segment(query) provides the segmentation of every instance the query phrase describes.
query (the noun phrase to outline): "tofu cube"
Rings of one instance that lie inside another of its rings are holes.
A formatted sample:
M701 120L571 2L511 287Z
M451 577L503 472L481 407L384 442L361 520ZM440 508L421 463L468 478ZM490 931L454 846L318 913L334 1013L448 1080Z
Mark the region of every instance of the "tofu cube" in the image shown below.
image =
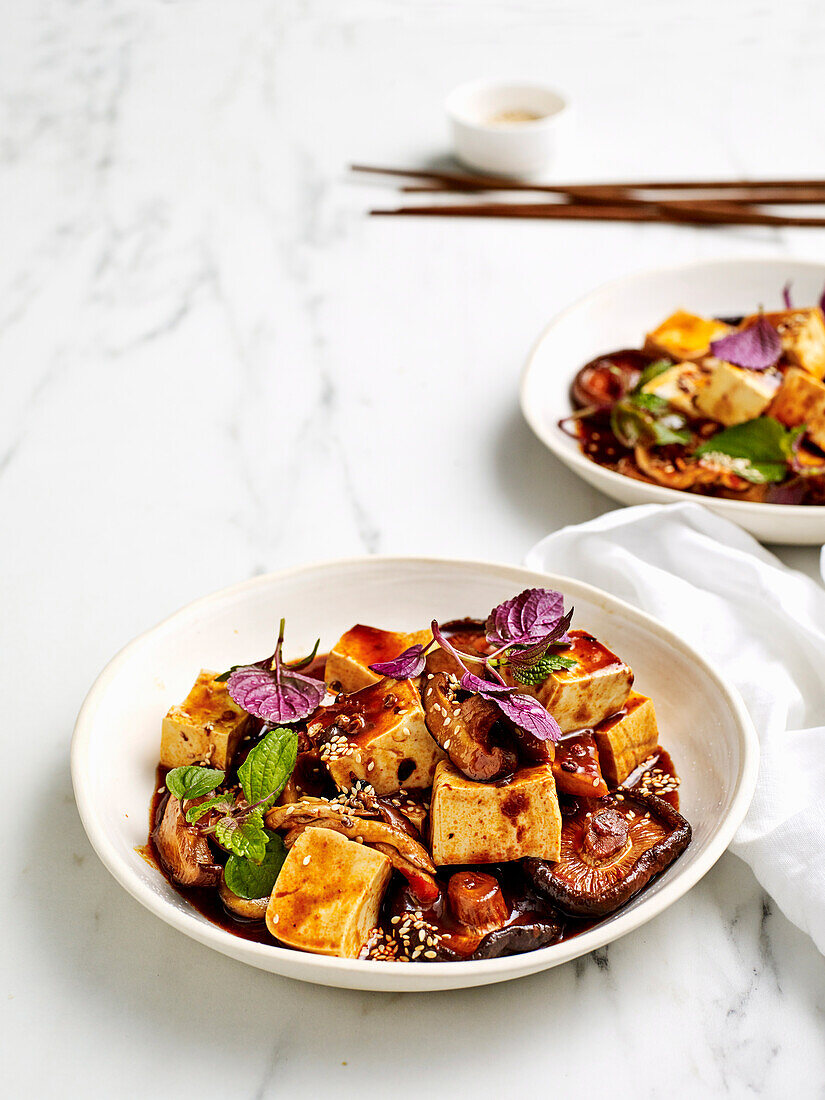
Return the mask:
M799 367L821 381L825 375L825 319L819 307L805 309L794 309L764 314L765 319L777 330L781 340L784 358L790 363ZM757 320L758 314L745 319L742 324L743 328Z
M351 788L357 779L370 783L380 795L393 793L401 789L430 788L437 763L446 756L428 731L419 694L412 680L398 681L386 678L356 692L341 697L330 706L321 708L309 724L308 734L320 749L321 757L337 786L343 790Z
M710 380L711 371L703 362L681 362L662 372L643 387L643 392L653 394L669 402L674 408L688 416L693 417L697 416L697 405L698 396Z
M560 857L561 816L551 764L522 768L505 784L475 782L469 779L447 760L438 764L433 785L430 813L432 858L435 865L480 864L513 861L530 856L555 861Z
M700 415L706 416L728 427L754 419L762 415L776 394L782 376L777 372L758 372L744 369L721 360L710 359L706 362L712 366L709 380L696 397L696 409Z
M730 327L724 323L713 319L707 319L679 309L646 336L644 351L656 354L661 354L676 360L697 360L709 353L711 341L717 340L731 331Z
M785 374L780 388L769 410L770 414L787 426L793 427L805 423L809 438L819 447L825 450L825 385L800 368L792 367Z
M576 661L575 667L550 674L544 681L532 687L521 685L514 680L505 665L504 678L510 683L518 686L520 691L535 696L553 716L564 733L596 726L609 716L621 710L632 688L634 676L631 668L592 635L582 630L569 631L571 646L563 651L564 656Z
M391 876L392 864L388 857L369 847L350 840L332 829L308 828L296 840L281 868L266 911L266 924L272 935L281 942L291 947L314 953L350 958L356 958L376 925L383 896Z
M378 681L381 677L369 669L370 664L392 660L406 649L415 644L427 645L433 637L430 630L407 633L393 632L358 624L341 636L327 658L325 675L326 683L335 690L353 692Z
M597 745L602 773L611 788L620 784L646 759L652 755L658 744L658 731L654 705L651 699L637 692L631 692L621 712L609 718L592 731Z
M202 669L195 683L183 703L170 708L162 722L160 763L167 768L196 764L207 764L223 770L228 769L238 745L247 730L250 716L233 702L224 683L215 681L218 673Z

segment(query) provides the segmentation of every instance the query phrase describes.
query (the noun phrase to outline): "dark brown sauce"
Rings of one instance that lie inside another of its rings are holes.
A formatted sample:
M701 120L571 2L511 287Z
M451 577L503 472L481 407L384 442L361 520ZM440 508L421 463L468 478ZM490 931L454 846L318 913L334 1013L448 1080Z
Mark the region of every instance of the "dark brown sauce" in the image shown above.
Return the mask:
M678 776L671 755L659 744L655 750L653 755L636 768L625 780L620 786L630 789L641 786L646 775L652 771L657 770L670 777L678 783ZM680 804L678 789L672 791L660 793L655 790L652 791L678 811Z
M446 903L448 881L453 874L462 870L478 870L497 878L509 909L505 927L530 924L543 919L559 919L560 915L553 905L535 893L523 875L519 864L487 864L477 868L450 867L439 870L436 879L441 891L438 899L430 906L422 906L407 889L407 881L395 871L382 907L378 926L388 935L394 930L393 917L419 912L443 936L446 949L439 957L459 958L471 955L483 937L455 921ZM286 948L270 934L264 922L245 920L232 914L224 906L216 889L182 887L173 881L162 865L152 834L163 813L169 795L165 788L167 769L159 765L156 770L155 783L149 811L149 839L138 851L167 881L174 891L207 920L226 931L247 941ZM570 759L584 776L590 776L590 759L586 748L589 731L579 731L564 737L557 751L559 759ZM675 778L676 772L670 755L659 745L654 755L624 781L623 787L639 786L649 770L657 769ZM565 916L559 942L574 938L595 925L599 921ZM257 728L239 748L229 779L234 779L237 769L261 732ZM561 809L564 816L582 810L583 797L566 798L562 792ZM305 673L323 679L326 655L319 655ZM571 633L581 638L582 652L586 651L592 636L577 630ZM679 805L678 791L661 796L677 809ZM214 844L215 862L223 864L228 857ZM475 632L466 631L468 643Z

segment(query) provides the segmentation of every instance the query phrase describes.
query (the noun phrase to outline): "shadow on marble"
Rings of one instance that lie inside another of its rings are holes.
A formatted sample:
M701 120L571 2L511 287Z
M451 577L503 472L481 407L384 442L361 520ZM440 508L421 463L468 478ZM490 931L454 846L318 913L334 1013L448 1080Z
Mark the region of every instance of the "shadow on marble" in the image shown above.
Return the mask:
M567 524L582 523L617 507L616 503L586 483L543 446L525 422L518 407L512 406L503 418L494 442L495 465L502 501L520 513L520 517L532 532L530 545L524 545L524 554L535 541L559 527L559 514L564 514Z

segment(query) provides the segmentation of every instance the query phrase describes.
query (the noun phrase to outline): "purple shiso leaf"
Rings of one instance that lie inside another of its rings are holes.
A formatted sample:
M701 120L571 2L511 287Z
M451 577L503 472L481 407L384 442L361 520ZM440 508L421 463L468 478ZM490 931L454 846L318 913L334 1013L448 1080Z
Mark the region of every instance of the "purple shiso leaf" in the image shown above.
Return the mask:
M564 641L565 627L558 633L564 614L564 602L562 594L551 589L526 589L517 596L502 603L492 610L486 624L487 638L490 643L498 647L511 644L532 645L544 641L549 644L551 640Z
M494 699L501 712L516 725L539 740L557 742L563 736L559 726L543 705L536 698L520 693L511 695L498 697Z
M560 727L542 704L535 698L519 692L516 688L485 681L471 673L465 673L462 677L460 683L463 689L477 694L492 701L506 717L516 725L539 740L557 742L561 736Z
M765 370L773 366L778 360L782 351L782 345L777 330L761 315L757 320L746 328L711 343L710 348L713 355L722 360L744 368L759 371Z
M369 668L378 675L393 678L399 680L403 680L420 675L426 666L426 659L424 655L424 646L420 644L415 644L404 651L393 660L371 664Z
M508 651L507 656L508 663L523 668L529 668L546 655L549 647L558 645L569 644L570 640L567 633L573 617L574 610L573 608L560 620L555 630L546 638L533 645L526 648L513 648Z
M270 723L292 723L297 722L313 713L321 703L326 691L324 683L282 667L278 671L253 665L234 670L227 681L227 688L233 701L248 713Z
M792 281L788 280L784 285L782 290L782 294L785 307L788 311L794 308L792 303L791 292Z

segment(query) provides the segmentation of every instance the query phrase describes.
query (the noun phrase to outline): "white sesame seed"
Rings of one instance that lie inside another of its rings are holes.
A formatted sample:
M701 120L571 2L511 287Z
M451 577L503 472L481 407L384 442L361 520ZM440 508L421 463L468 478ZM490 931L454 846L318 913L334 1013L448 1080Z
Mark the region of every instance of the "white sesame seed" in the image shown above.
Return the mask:
M308 855L307 856L303 858L302 862L304 866L308 865L310 863L311 857L312 856Z
M272 919L272 924L277 924L279 921L279 914L275 914Z

